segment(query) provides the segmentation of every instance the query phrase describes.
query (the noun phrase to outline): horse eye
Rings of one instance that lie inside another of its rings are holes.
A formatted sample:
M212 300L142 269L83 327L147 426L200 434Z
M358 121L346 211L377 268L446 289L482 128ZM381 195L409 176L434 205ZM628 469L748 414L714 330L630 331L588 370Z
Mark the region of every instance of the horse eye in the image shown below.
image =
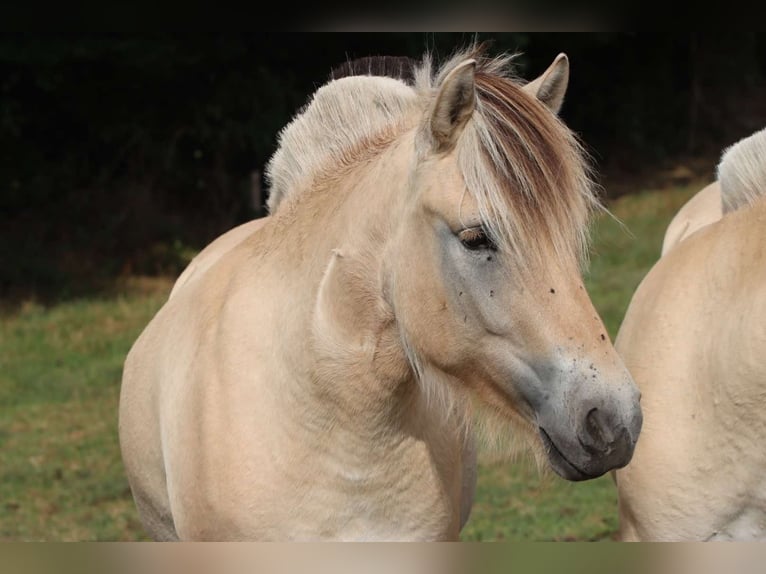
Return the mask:
M495 245L486 233L484 229L480 227L465 229L458 233L458 238L466 249L473 250L489 249L496 250L496 246Z

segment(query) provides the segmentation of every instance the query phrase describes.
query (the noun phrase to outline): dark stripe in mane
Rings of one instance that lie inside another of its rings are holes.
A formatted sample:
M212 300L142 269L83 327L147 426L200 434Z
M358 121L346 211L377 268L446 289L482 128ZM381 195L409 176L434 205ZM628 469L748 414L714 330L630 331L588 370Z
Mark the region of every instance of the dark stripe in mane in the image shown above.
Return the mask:
M592 211L600 205L593 192L587 156L577 138L545 105L522 89L522 84L496 66L496 60L485 57L480 47L470 55L477 60L476 87L478 105L475 120L485 167L495 173L497 194L473 190L485 199L486 214L490 220L490 231L520 256L533 259L542 252L539 247L540 243L550 245L561 259L569 254L584 256L587 251L587 228Z
M542 205L559 204L559 197L539 197L538 194L560 196L562 191L556 189L560 184L575 183L567 180L574 174L568 172L562 154L562 146L567 140L567 133L541 104L522 94L520 87L502 77L477 73L476 82L479 98L493 113L489 117L489 124L497 136L497 142L502 146L506 160L515 164L515 169L525 174L530 186L524 185L520 191L527 192L533 191L538 192L528 198ZM504 167L510 173L511 165ZM575 185L570 185L569 189L576 189Z
M349 76L365 75L378 76L385 76L401 80L408 84L412 84L414 79L414 69L418 62L408 57L390 56L370 56L359 58L345 62L333 68L329 76L329 80L337 79Z

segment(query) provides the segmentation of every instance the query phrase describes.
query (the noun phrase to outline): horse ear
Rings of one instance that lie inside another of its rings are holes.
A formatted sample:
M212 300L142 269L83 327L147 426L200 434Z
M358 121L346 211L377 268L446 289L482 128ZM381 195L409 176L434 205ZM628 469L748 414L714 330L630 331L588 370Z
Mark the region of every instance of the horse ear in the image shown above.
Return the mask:
M462 129L474 110L476 97L474 76L476 64L475 60L469 59L456 66L445 78L442 82L435 100L430 117L430 128L437 151L445 151L454 146Z
M558 113L562 105L568 84L569 74L569 63L568 58L565 53L560 53L544 73L536 79L525 85L523 89L546 105L554 114Z

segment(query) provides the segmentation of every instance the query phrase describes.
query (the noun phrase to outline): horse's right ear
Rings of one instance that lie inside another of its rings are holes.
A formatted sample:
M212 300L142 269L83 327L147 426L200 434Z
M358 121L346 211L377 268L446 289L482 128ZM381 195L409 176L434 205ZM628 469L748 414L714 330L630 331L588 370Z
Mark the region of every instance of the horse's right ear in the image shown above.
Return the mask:
M569 77L569 62L566 54L560 53L553 62L543 74L523 87L523 90L535 97L548 107L554 114L558 114L563 103L564 97L567 89Z
M476 64L475 60L469 59L456 66L444 79L441 84L430 114L429 126L436 152L447 151L453 147L462 129L474 110L476 100L474 75Z

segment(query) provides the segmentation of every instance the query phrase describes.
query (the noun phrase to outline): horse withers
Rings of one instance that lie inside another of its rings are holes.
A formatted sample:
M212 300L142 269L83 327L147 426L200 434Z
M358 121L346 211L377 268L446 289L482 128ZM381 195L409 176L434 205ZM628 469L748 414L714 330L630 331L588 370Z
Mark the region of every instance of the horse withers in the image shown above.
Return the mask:
M229 232L204 251L180 278L172 294L135 343L126 359L120 403L120 440L127 475L143 524L154 538L164 540L455 540L468 517L475 487L474 410L480 408L500 433L511 427L529 438L556 473L569 480L589 480L629 462L642 424L638 390L610 342L580 280L589 220L597 204L580 144L557 117L568 81L568 59L561 54L538 79L526 85L510 76L510 56L489 57L481 48L470 48L435 69L428 56L411 72L412 82L381 76L349 76L328 81L279 136L279 147L268 166L270 217Z
M615 473L619 496L621 539L626 540L663 541L698 540L766 540L766 359L766 147L766 129L736 143L724 153L718 168L718 182L702 191L708 196L686 212L699 214L688 219L698 229L667 250L643 280L630 304L615 344L643 393L644 428L631 464Z

